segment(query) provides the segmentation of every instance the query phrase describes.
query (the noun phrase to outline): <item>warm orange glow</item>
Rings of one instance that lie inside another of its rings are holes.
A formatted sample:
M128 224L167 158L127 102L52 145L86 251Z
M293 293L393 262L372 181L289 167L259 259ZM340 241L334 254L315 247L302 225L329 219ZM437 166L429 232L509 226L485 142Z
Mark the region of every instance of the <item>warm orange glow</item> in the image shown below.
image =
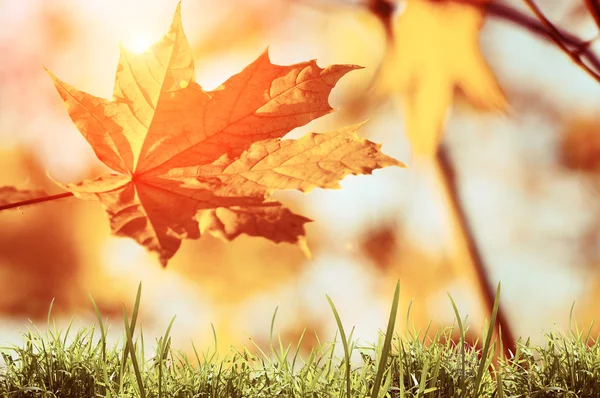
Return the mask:
M321 68L313 61L285 66L273 65L265 52L243 71L226 82L223 89L206 93L195 81L193 55L182 27L180 6L178 6L169 31L150 51L137 55L122 51L116 78L113 102L81 92L50 74L59 93L65 102L71 118L104 164L123 175L108 175L95 180L62 186L80 198L100 201L107 207L114 235L131 237L158 256L163 267L178 250L183 239L198 239L201 233L210 233L229 242L242 234L267 238L276 243L284 242L297 244L310 256L305 240L304 224L311 220L295 213L269 196L277 189L294 189L304 192L317 188L339 188L339 181L349 174L369 174L375 169L404 164L379 152L380 146L357 135L359 124L323 134L309 134L298 140L279 140L289 131L332 111L327 99L333 87L340 78L357 67L352 65L337 65ZM195 217L202 211L199 227Z
M151 40L146 36L142 34L136 34L131 39L127 39L123 41L124 47L132 53L135 54L141 54L149 50L149 48L152 44Z
M491 278L503 280L503 303L519 334L535 335L555 322L566 325L570 303L577 299L575 315L584 327L597 311L600 221L597 205L600 165L598 138L599 88L546 39L512 23L503 23L495 13L455 1L410 0L393 2L400 6L391 22L393 40L386 42L385 24L365 5L377 2L251 0L181 1L189 50L180 61L195 63L169 79L169 91L154 114L136 95L143 94L154 105L160 90L123 78L116 108L132 105L125 124L108 130L110 137L81 136L67 115L42 65L87 94L64 84L64 90L81 96L101 119L115 87L115 71L125 66L118 42L133 62L144 60L150 67L161 48L151 46L167 31L177 0L58 0L50 2L7 2L0 15L0 34L4 51L0 75L0 192L8 202L35 195L26 191L42 189L52 195L65 192L47 179L47 173L60 181L90 180L111 172L107 165L124 175L158 167L178 184L168 194L121 176L115 192L97 192L113 214L111 223L101 205L73 198L0 212L0 336L5 317L34 320L44 325L51 299L56 317L90 314L89 292L115 328L122 322L121 305L131 306L138 283L143 282L141 321L162 334L172 315L183 332L173 339L174 346L185 346L191 337L198 347L206 348L212 339L211 322L216 325L221 351L249 336L266 342L272 308L281 303L277 328L293 342L304 326L326 333L336 328L323 295L337 291L342 298L335 303L357 318L342 317L345 325L372 330L385 327L386 313L378 318L374 313L387 312L397 278L402 284L399 326L403 326L409 300L416 299L409 323L423 329L430 320L452 322L446 291L450 291L477 331L486 316L478 297L470 264L452 241L448 210L435 200L439 184L430 184L422 169L385 169L367 177L347 177L340 191L276 192L276 198L287 207L268 206L249 213L236 208L207 209L192 217L207 191L259 193L281 188L334 186L315 165L341 177L346 171L342 162L322 161L321 152L295 155L306 167L284 160L280 152L311 143L302 139L263 160L261 170L250 170L252 162L280 144L277 137L293 129L285 138L298 138L309 132L331 131L369 119L357 133L384 145L383 150L406 162L412 149L401 135L406 130L413 152L432 158L443 134L457 167L457 183ZM206 112L215 116L207 146L201 146L196 130L185 144L171 136L170 125L192 130L203 113L195 108L196 81L221 103ZM238 93L241 108L254 102L229 77L246 78L249 63L275 75L261 81L260 106L232 125L244 112L218 113ZM364 66L338 80L314 79L274 101L267 100L296 77L331 70L329 64ZM226 167L238 174L200 179L179 149L210 162L226 152L232 157ZM566 30L586 40L595 36L596 26L575 16L561 16L563 6L551 16ZM492 70L512 100L509 117L475 112L468 108L503 109L505 99ZM251 132L271 142L234 161L251 140L242 134ZM294 102L320 84L312 115ZM307 260L297 245L272 242L301 240L304 226L314 261ZM319 274L319 268L342 258L348 259L333 272ZM348 134L340 138L369 151L376 148ZM170 257L168 270L146 248ZM177 117L161 111L192 104ZM246 303L264 297L248 316ZM362 289L360 309L353 302L357 288ZM184 191L195 198L173 200L176 194ZM355 269L355 279L343 279L348 268ZM259 230L271 239L246 236ZM260 130L281 122L283 130ZM226 136L242 141L239 148L231 145ZM588 47L598 55L600 39ZM360 167L367 171L374 165L361 160ZM399 99L404 108L392 106L391 98ZM291 180L270 176L284 171ZM291 305L308 301L310 310ZM275 103L289 111L283 118ZM127 238L110 235L119 228ZM141 129L136 117L150 123ZM85 184L88 189L103 185L98 182Z

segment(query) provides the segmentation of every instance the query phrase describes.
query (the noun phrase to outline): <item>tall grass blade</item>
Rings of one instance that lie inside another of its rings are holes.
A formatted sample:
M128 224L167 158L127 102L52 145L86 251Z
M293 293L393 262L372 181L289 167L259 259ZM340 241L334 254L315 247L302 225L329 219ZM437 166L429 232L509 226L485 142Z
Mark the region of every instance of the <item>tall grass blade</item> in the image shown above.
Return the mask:
M393 336L398 308L399 301L400 287L399 280L396 285L386 332L384 343L379 362L373 389L371 393L371 398L379 398L379 392L384 374L386 371L387 359L391 349L391 344Z
M424 396L427 383L427 376L429 372L430 361L430 357L426 357L424 362L419 381L419 387L418 392L416 398L420 398L420 397Z
M351 376L350 372L351 370L350 357L350 353L348 347L348 343L346 339L346 335L338 312L333 302L327 294L326 297L329 303L334 315L342 341L345 357L345 366L346 372L345 376L346 380L346 397L351 398Z
M95 301L91 295L89 293L89 297L92 303L98 323L101 335L101 343L102 359L105 363L106 361L106 332L99 309Z
M294 355L291 366L291 370L293 371L295 367L296 362L299 355L302 344L303 343L306 331L306 328L304 328L300 337L298 341Z
M140 281L138 288L134 305L132 317L130 327L131 335L133 336L135 329L140 303L142 285ZM125 345L123 352L122 361L123 367L125 367L127 355L129 354L128 349L129 351L129 345ZM129 327L129 325L126 326Z
M459 382L459 389L461 390L463 398L467 396L465 385L465 332L463 324L457 307L455 302L450 294L448 294L456 319L458 323L460 335L461 355L461 376Z
M476 395L479 394L479 390L480 388L484 370L488 365L488 354L492 341L499 306L501 285L499 281L497 288L490 321L483 345L482 358L478 368L477 375L475 381L474 391Z
M48 312L47 317L47 323L48 327L50 326L50 322L51 316L52 311L55 300L54 297L51 301Z
M169 324L164 337L160 339L159 344L157 355L158 359L158 398L162 398L162 382L163 372L162 374L163 362L167 360L168 349L170 345L170 332L176 317L175 315L171 320Z
M126 346L130 354L131 361L134 369L134 372L139 389L141 398L146 398L145 388L144 388L142 379L133 342L132 329L134 327L130 327L125 307L123 306L122 310L123 312L124 322L126 337ZM133 315L132 317L132 326L133 326Z

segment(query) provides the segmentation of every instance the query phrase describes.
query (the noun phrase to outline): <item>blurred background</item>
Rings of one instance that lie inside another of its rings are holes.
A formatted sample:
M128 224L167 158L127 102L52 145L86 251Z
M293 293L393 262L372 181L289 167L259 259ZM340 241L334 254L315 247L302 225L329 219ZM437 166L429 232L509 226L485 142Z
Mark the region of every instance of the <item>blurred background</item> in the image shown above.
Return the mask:
M0 341L18 343L30 320L43 330L52 298L56 323L91 324L95 318L88 294L93 296L119 338L122 302L130 309L140 280L143 285L141 317L145 336L160 336L174 315L173 346L184 350L211 345L213 324L222 350L248 342L249 336L261 346L267 344L273 310L278 307L276 330L286 342L295 342L306 327L304 350L310 350L316 332L322 341L333 338L336 324L324 294L331 296L347 329L355 327L354 337L364 342L376 342L378 330L385 328L396 280L401 282L401 300L397 329L449 326L455 317L446 293L450 293L477 336L488 314L472 258L465 249L464 232L449 201L449 192L457 195L492 289L502 281L502 310L514 334L542 343L544 330L569 328L569 310L575 301L574 321L587 328L600 311L600 85L549 41L526 26L536 20L521 0L481 1L408 0L397 2L345 0L182 0L183 25L195 53L197 80L206 89L213 89L268 49L273 63L288 64L316 58L321 67L334 63L351 63L366 67L342 78L329 99L337 111L289 133L292 138L311 131L322 132L369 119L361 133L410 167L378 170L371 176L346 177L340 190L315 190L308 195L283 191L276 196L294 210L316 221L307 225L308 243L315 259L308 261L298 247L243 236L228 244L207 235L196 241L185 241L166 269L133 240L111 237L107 218L99 204L68 198L0 213ZM177 0L0 0L0 184L61 192L46 175L65 183L96 177L107 171L73 124L43 66L78 89L111 99L119 42L132 51L142 51L168 31ZM539 1L548 19L590 45L585 49L600 55L598 28L581 0ZM440 140L457 179L447 188L435 156ZM405 316L412 300L410 319Z

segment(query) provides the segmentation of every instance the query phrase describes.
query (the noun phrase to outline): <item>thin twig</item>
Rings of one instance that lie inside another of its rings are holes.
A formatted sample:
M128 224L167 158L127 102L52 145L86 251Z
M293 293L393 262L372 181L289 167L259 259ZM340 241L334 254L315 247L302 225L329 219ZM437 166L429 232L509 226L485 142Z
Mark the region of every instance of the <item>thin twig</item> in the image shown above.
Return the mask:
M488 15L514 24L534 34L538 37L547 40L551 40L547 27L536 18L525 14L501 2L495 1L485 4L478 0L450 0L459 3L466 4L483 9ZM600 72L600 59L591 49L588 41L583 40L577 36L554 26L554 27L559 34L564 45L575 48L574 54L578 54L580 58L585 58L596 71ZM585 0L588 1L596 2L599 0Z
M22 201L3 205L0 205L0 211L16 208L38 203L56 200L73 196L73 192L64 192L64 193L53 195L46 196Z
M575 53L568 48L565 44L565 38L561 31L554 26L546 17L532 0L524 0L524 1L542 24L546 27L546 35L575 63L600 84L600 75L583 62L579 53Z
M547 27L536 18L525 14L516 9L497 1L493 1L489 3L483 3L479 0L449 0L454 2L480 8L485 11L488 16L512 23L534 34L538 37L547 40L552 40L552 36L548 31ZM394 9L389 1L381 0L368 0L357 3L350 3L344 0L332 1L324 4L316 0L287 0L294 3L309 6L324 12L333 12L333 6L342 7L366 7L381 21L386 32L386 41L389 46L393 40L392 29L392 20ZM600 59L591 49L588 41L583 40L575 35L561 29L553 25L555 30L559 33L563 44L574 49L567 51L571 54L579 57L579 63L584 58L595 70L592 76L600 76ZM600 5L598 0L585 0L590 13L597 23L600 23Z
M488 15L496 17L505 21L510 22L528 31L545 40L550 40L547 33L545 26L539 22L536 18L524 14L517 10L497 1L488 4L486 10ZM556 27L562 37L564 44L574 48L581 57L586 58L589 63L598 71L600 71L600 59L591 49L588 42L581 39L575 35ZM453 0L456 1L467 1L471 2L475 0Z

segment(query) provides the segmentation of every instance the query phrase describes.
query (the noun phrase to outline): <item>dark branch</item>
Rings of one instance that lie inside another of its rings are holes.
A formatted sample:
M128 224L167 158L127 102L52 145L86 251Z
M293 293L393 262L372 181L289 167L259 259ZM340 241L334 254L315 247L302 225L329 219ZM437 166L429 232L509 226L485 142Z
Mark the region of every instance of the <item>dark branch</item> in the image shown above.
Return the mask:
M73 192L66 192L59 194L46 196L22 201L3 205L0 205L0 211L16 208L38 203L56 200L73 196Z
M554 42L558 48L562 50L576 64L599 83L600 83L600 74L592 69L581 60L585 50L589 50L586 45L582 50L574 51L570 50L567 46L567 41L562 31L551 23L532 0L523 0L525 2L545 28L545 33L550 40Z
M485 4L478 0L446 0L481 8L487 12L488 16L512 23L542 39L552 41L552 35L545 24L537 18L526 14L505 4L495 1ZM330 1L324 4L317 0L287 0L299 4L303 4L327 12L334 12L332 5L352 7L360 6L368 8L381 22L386 33L388 44L393 40L392 30L393 26L393 16L395 9L394 4L388 0L365 0L357 4L350 4L342 0ZM600 74L600 58L591 50L589 41L583 40L577 36L552 25L559 35L562 42L567 49L567 53L575 55L585 67L592 72L591 76L595 78ZM600 24L600 4L598 0L584 0L592 17ZM593 70L582 62L586 60Z
M446 145L442 144L438 150L436 160L443 175L444 190L447 192L450 205L464 234L465 241L469 255L473 263L478 285L484 300L486 309L491 316L495 299L495 290L489 278L489 274L486 269L482 254L479 249L465 210L458 192L458 183L455 170ZM514 349L516 345L516 340L509 321L505 313L503 306L499 304L497 318L498 325L501 331L501 338L505 354Z
M595 22L599 30L600 30L600 0L584 0L586 6L588 10Z

